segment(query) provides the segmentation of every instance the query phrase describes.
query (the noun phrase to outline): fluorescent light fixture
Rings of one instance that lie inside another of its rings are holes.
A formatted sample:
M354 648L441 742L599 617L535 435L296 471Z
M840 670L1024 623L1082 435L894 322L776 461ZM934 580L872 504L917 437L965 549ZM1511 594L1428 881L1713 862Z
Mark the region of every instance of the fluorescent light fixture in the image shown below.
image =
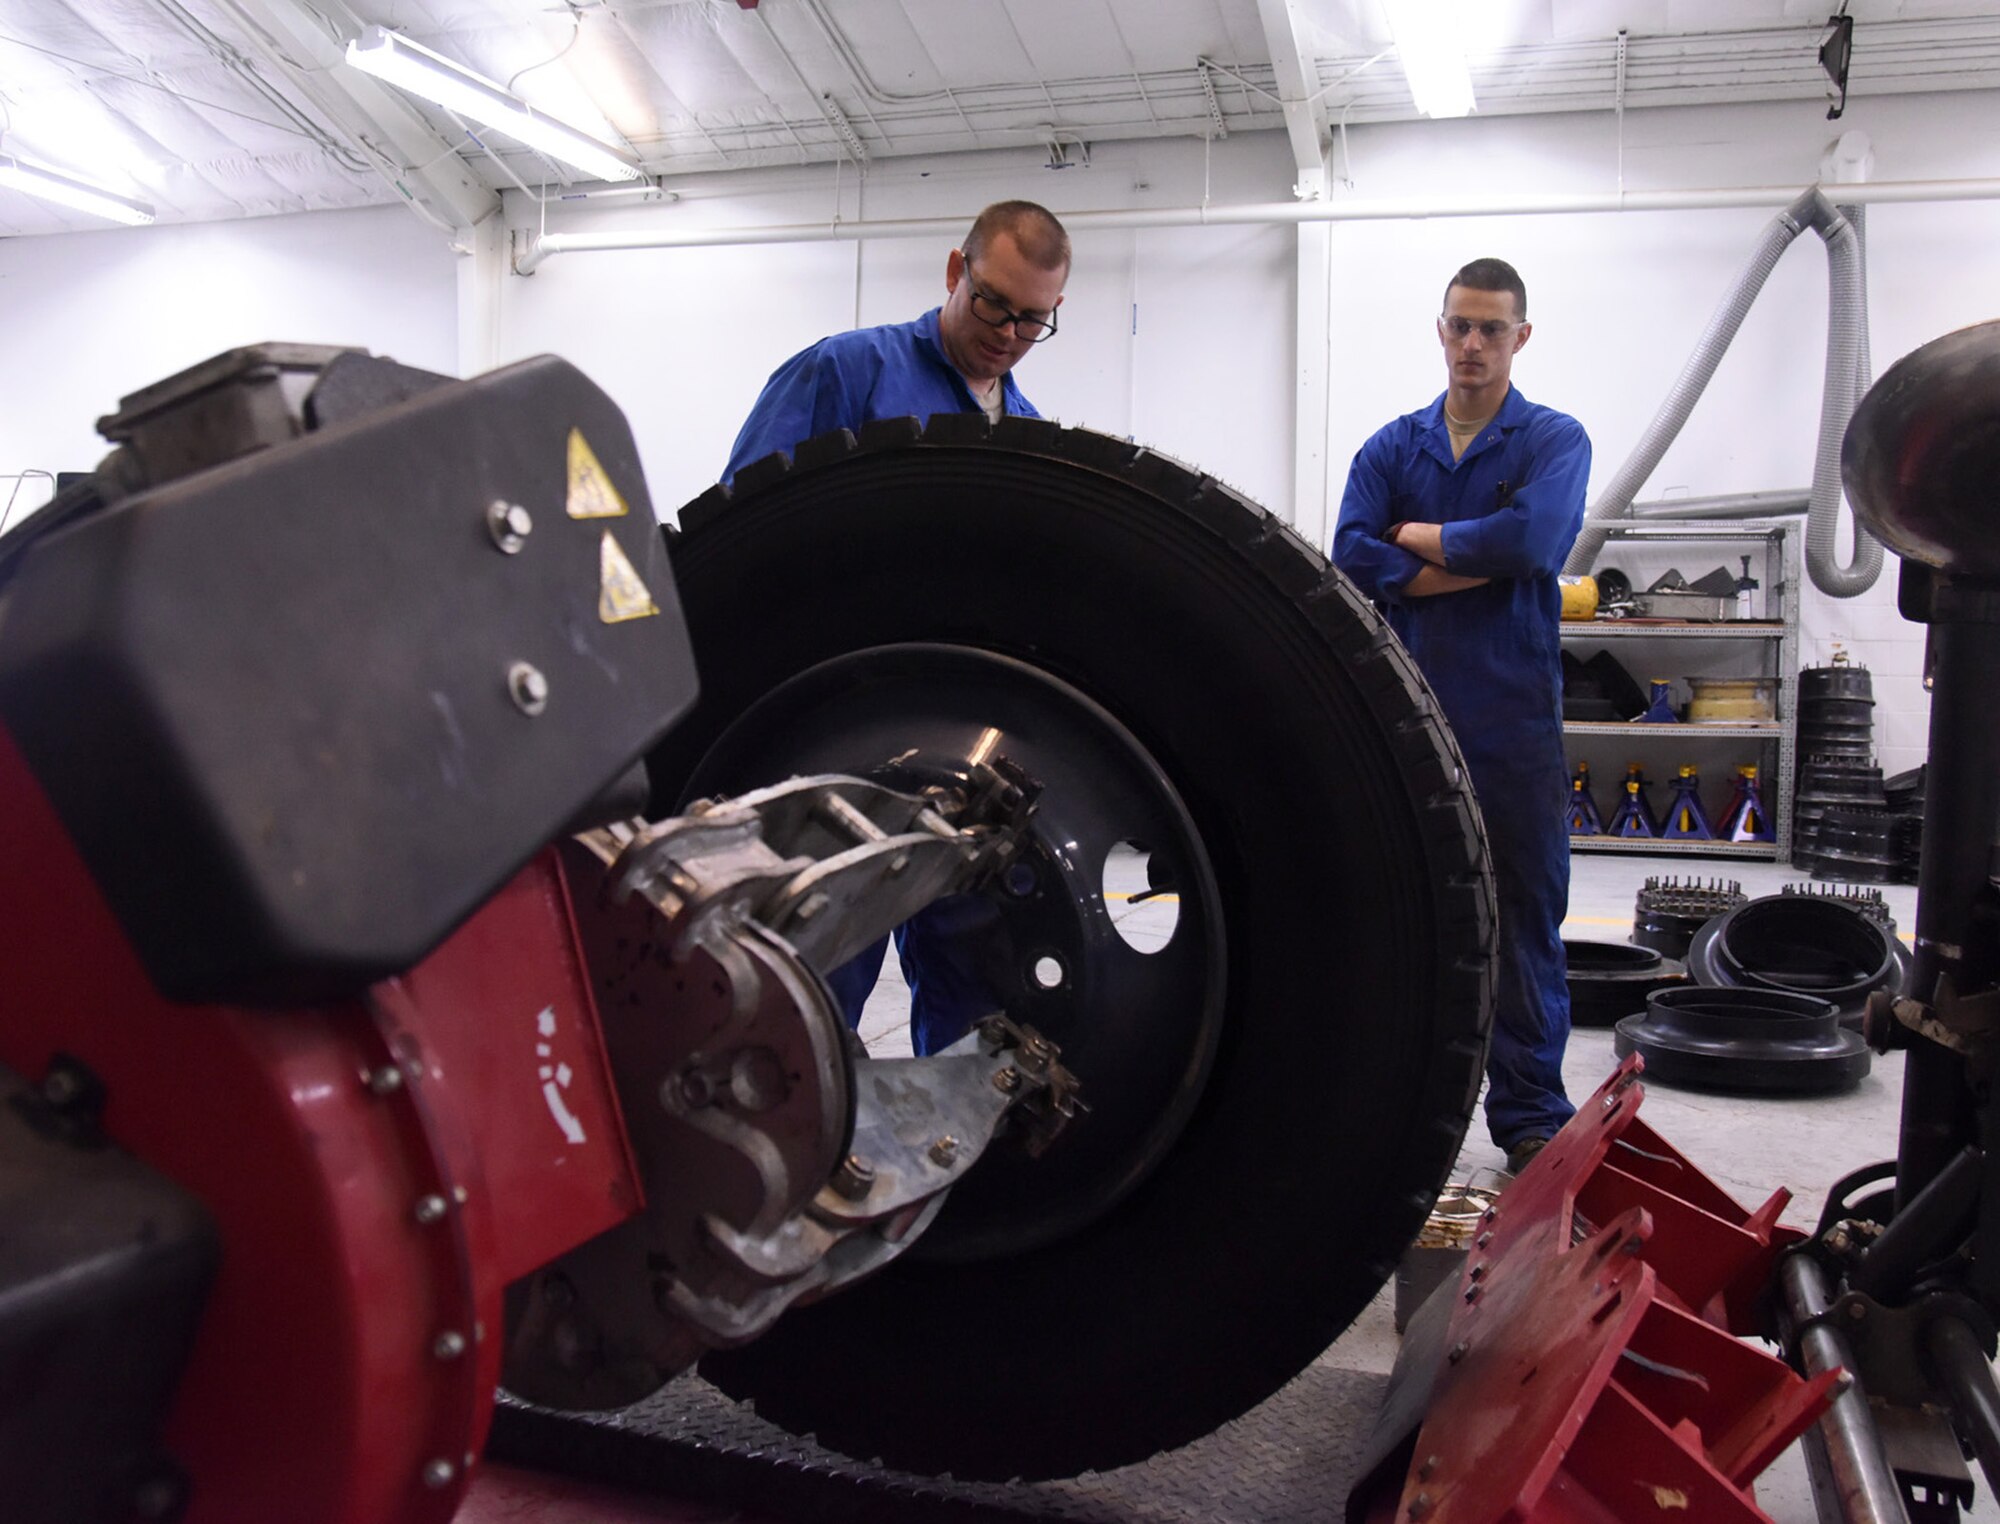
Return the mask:
M600 179L620 182L642 178L640 169L616 149L533 108L500 85L455 64L399 34L371 24L346 49L347 64L460 116L483 124Z
M1468 18L1458 0L1384 0L1400 60L1418 110L1433 118L1460 117L1473 111L1475 102L1463 45Z
M129 225L145 225L155 222L155 209L146 203L120 195L96 184L24 162L12 154L0 154L0 184L38 198Z

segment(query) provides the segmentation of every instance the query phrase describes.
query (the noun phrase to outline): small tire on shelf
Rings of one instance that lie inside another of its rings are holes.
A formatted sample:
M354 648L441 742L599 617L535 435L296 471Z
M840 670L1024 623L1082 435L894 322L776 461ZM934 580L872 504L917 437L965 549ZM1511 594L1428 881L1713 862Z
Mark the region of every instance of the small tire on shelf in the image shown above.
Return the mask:
M1656 990L1687 981L1685 965L1653 949L1633 944L1564 939L1572 1027L1609 1028L1626 1016L1644 1011L1648 996Z
M752 466L685 509L668 551L701 666L701 700L651 757L656 809L673 810L719 739L783 683L861 652L952 647L1027 665L1090 699L1138 741L1183 802L1209 861L1227 953L1219 1038L1171 1148L1095 1219L1058 1238L981 1257L925 1257L923 1243L871 1281L785 1315L763 1339L704 1360L703 1373L774 1421L848 1453L963 1478L1047 1477L1124 1464L1196 1438L1259 1403L1313 1360L1387 1282L1449 1174L1479 1089L1491 1000L1494 917L1490 864L1462 761L1423 678L1367 601L1286 525L1216 481L1125 441L1033 420L951 415L827 436ZM1084 1100L1118 1081L1112 1063L1079 1073ZM1063 1139L1033 1167L1063 1170ZM787 769L782 745L763 761L773 778ZM882 758L855 755L842 770L865 771Z

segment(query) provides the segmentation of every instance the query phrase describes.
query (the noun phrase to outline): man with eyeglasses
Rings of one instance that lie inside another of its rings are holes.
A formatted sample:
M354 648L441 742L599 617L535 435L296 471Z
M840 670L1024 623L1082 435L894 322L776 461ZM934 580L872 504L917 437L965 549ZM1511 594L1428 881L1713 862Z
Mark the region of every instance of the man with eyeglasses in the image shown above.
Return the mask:
M1524 282L1509 263L1488 257L1463 266L1449 281L1436 327L1447 370L1447 389L1430 406L1392 421L1363 444L1350 469L1334 536L1333 559L1381 608L1434 689L1467 763L1487 829L1498 893L1498 974L1485 1105L1489 1133L1518 1173L1573 1113L1560 1072L1571 1019L1560 929L1568 898L1569 848L1564 812L1567 772L1562 743L1558 573L1581 527L1591 455L1589 439L1575 418L1529 401L1510 383L1513 359L1531 337Z
M1040 417L1013 380L1012 369L1034 346L1054 336L1071 260L1070 240L1057 217L1036 203L1014 200L987 206L946 261L944 303L912 321L850 331L824 339L789 359L769 378L736 440L722 480L729 483L744 466L822 434L883 419L981 411L995 424L1004 416ZM980 946L998 918L988 903L978 896L953 896L930 905L895 933L911 994L911 1042L920 1057L946 1047L999 1004L978 972ZM887 950L885 938L827 977L850 1026L857 1026Z
M912 321L844 332L822 340L786 361L769 379L738 435L722 479L728 483L744 465L827 432L888 418L982 411L995 423L1004 415L1039 417L1010 374L1032 347L1054 336L1070 264L1068 234L1052 213L1029 201L1006 201L987 207L946 259L944 304Z

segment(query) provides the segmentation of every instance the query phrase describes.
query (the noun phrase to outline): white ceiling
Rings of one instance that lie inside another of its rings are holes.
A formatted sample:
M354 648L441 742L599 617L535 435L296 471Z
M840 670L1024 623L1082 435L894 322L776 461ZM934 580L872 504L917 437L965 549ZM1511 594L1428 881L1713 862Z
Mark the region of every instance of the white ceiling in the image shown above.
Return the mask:
M25 157L85 174L155 204L163 221L196 221L417 199L444 223L473 222L508 185L565 186L571 173L496 136L481 146L444 115L377 85L339 62L344 42L366 24L383 24L501 83L540 108L630 149L661 182L721 169L1029 146L1073 157L1114 139L1286 132L1305 165L1334 126L1415 116L1378 0L0 0L0 143ZM1613 109L1661 105L1824 97L1817 52L1831 0L1470 0L1466 25L1479 110L1485 114ZM2000 0L1849 0L1856 22L1850 96L2000 86ZM0 189L0 235L104 225Z

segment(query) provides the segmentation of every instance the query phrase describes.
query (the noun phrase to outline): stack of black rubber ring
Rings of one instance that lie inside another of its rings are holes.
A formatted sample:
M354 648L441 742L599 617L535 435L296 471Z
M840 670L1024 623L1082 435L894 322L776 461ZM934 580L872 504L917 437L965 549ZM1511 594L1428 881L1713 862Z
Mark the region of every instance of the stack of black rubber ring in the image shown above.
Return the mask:
M1792 863L1819 876L1859 882L1884 882L1893 877L1897 861L1894 820L1888 812L1881 771L1874 758L1872 681L1868 669L1838 661L1830 666L1806 669L1800 673L1797 739L1800 760L1795 785L1791 851Z

